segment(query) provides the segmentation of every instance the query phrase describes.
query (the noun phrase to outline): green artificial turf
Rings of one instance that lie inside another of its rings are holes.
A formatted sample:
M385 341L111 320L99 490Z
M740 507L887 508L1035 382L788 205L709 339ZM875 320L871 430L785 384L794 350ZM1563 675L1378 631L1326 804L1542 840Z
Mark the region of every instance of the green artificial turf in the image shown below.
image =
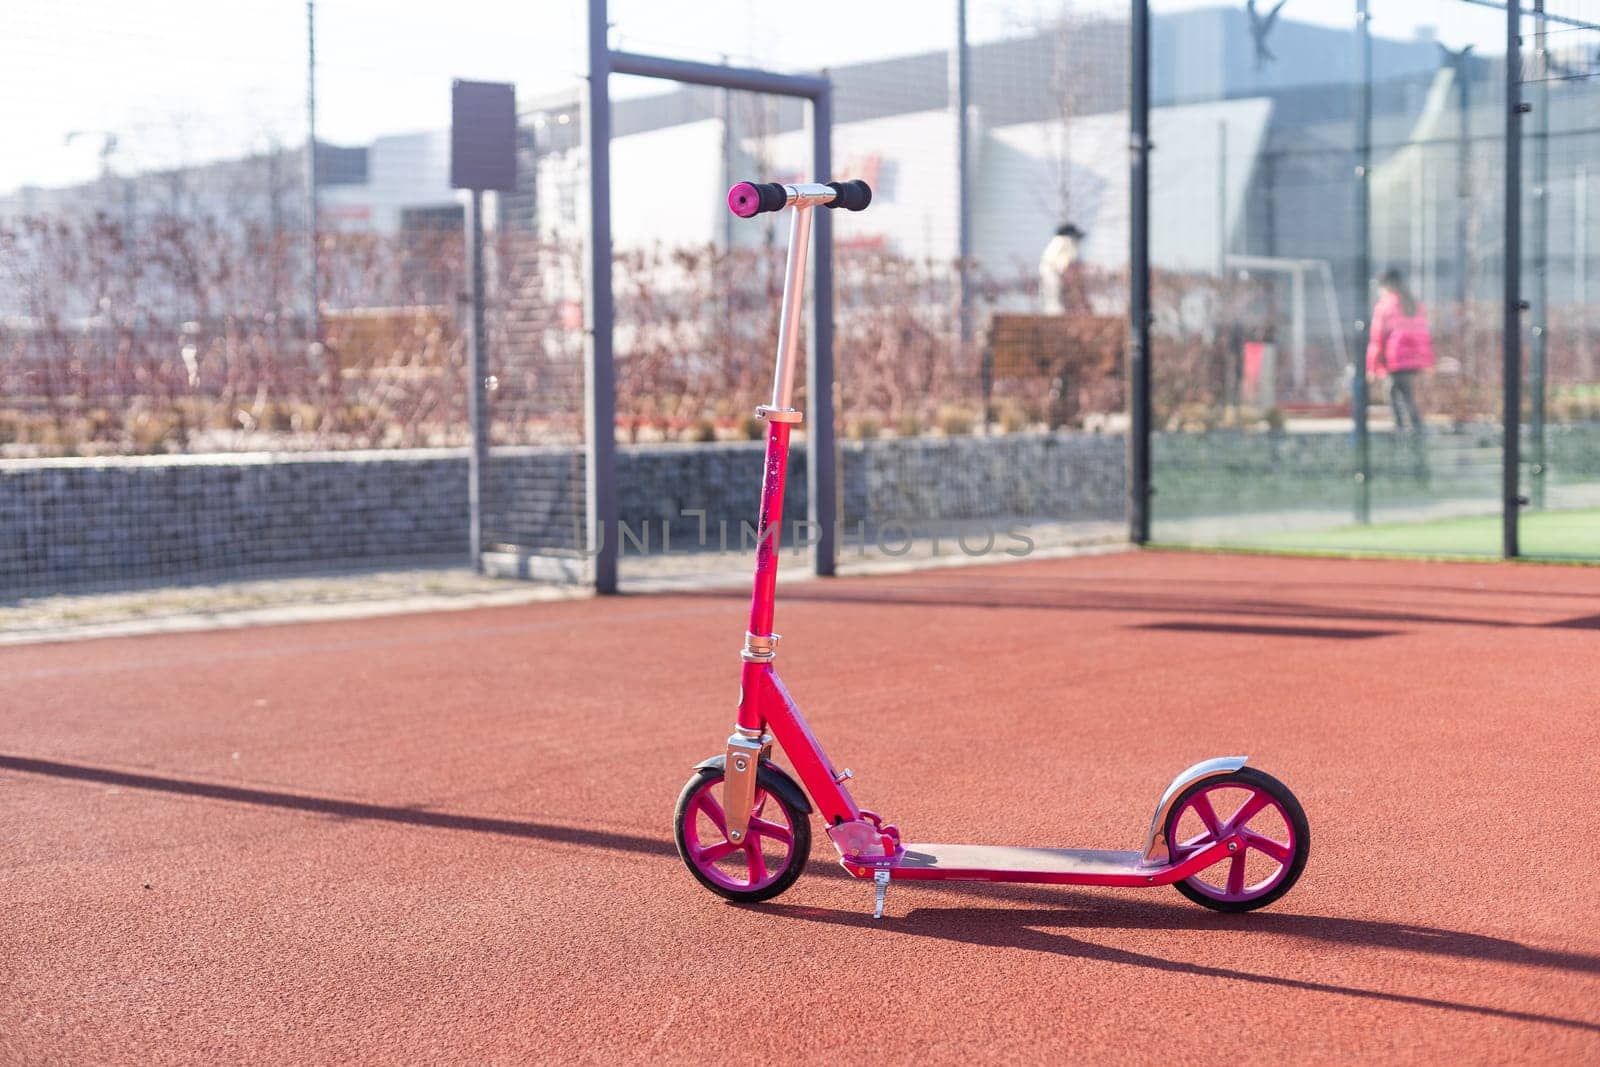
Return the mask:
M1492 515L1409 523L1380 523L1339 527L1330 529L1269 532L1229 543L1271 549L1388 554L1420 554L1442 556L1501 556L1502 548L1501 517ZM1531 556L1600 559L1600 510L1528 511L1522 515L1519 532L1521 554Z

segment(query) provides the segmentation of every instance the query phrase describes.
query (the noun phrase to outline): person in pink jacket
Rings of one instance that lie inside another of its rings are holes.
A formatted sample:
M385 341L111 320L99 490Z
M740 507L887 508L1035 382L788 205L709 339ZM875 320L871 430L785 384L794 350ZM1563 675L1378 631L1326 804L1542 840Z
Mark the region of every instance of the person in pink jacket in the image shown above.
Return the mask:
M1416 381L1420 373L1435 366L1435 357L1425 310L1408 289L1399 271L1391 268L1379 276L1380 296L1373 311L1369 343L1366 354L1367 374L1389 380L1389 393L1397 432L1423 433L1423 425L1416 397Z

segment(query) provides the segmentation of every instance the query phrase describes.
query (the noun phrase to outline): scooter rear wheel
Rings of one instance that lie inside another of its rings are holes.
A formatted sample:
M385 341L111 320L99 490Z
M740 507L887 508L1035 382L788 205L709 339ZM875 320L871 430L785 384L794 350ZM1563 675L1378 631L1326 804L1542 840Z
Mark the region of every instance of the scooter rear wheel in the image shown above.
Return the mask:
M727 839L723 800L723 770L719 767L702 768L687 782L678 800L675 817L675 833L678 852L695 878L710 891L736 902L757 902L772 899L790 887L802 872L810 853L811 833L808 814L784 798L800 792L779 769L764 763L758 770L757 785L746 842L736 845Z
M1303 809L1289 788L1273 777L1248 766L1227 775L1203 780L1188 789L1173 807L1165 830L1175 861L1237 831L1245 842L1242 851L1174 885L1180 893L1197 904L1222 912L1244 912L1268 906L1288 892L1300 877L1308 858L1310 842L1309 824Z

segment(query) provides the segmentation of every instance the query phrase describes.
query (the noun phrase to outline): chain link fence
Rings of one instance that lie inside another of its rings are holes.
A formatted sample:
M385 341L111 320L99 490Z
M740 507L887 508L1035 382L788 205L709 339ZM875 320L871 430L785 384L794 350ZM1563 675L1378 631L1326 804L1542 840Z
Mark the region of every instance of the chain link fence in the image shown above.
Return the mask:
M393 568L466 567L468 542L464 197L449 185L450 84L460 74L515 79L527 60L485 30L508 17L522 36L566 37L544 49L570 79L579 68L577 19L516 16L473 2L449 16L327 2L226 12L186 3L156 12L100 5L90 14L25 4L2 46L6 97L40 103L7 119L14 146L0 183L0 515L0 589L6 596ZM568 321L581 245L540 232L535 215L536 129L522 129L527 192L491 197L495 443L516 459L496 469L485 503L495 540L534 543L582 512L581 335Z
M446 14L329 3L222 13L187 3L135 14L108 4L87 19L28 4L1 49L7 97L42 102L9 120L16 146L0 170L0 590L3 596L367 568L468 566L465 197L448 186L449 83L458 76L517 84L518 189L488 196L488 460L483 489L484 562L491 573L581 581L586 570L584 273L588 244L582 9L512 13L472 0ZM1262 5L1152 1L1150 157L1154 539L1174 543L1496 554L1501 500L1506 68L1503 7L1464 0ZM1129 206L1129 7L1092 1L872 5L858 34L795 28L722 0L688 8L617 0L610 41L618 49L785 72L826 71L833 86L833 176L866 178L876 192L871 210L835 219L838 556L843 571L906 559L1006 557L1126 537ZM619 512L624 582L740 574L761 464L755 408L769 390L786 233L780 222L732 219L721 198L734 180L811 178L806 104L789 98L614 76L611 140ZM1523 5L1522 266L1529 308L1521 430L1527 551L1600 556L1600 328L1589 311L1600 251L1595 5L1589 0ZM1415 379L1416 427L1382 367L1361 390L1381 274L1392 271L1428 320L1436 363ZM796 448L788 517L803 516L805 449ZM965 60L953 47L964 6Z
M1579 285L1592 269L1593 223L1582 194L1585 168L1600 150L1592 93L1592 59L1578 42L1595 31L1570 24L1565 52L1542 48L1535 5L1523 5L1522 170L1507 169L1506 6L1457 0L1404 4L1373 0L1334 12L1303 5L1221 11L1154 2L1152 204L1154 265L1154 536L1161 541L1255 547L1498 556L1503 547L1507 254L1522 262L1524 395L1521 424L1524 554L1600 556L1600 470L1593 448L1600 426L1584 401L1585 299ZM1397 308L1428 334L1433 354L1415 367L1392 357ZM1507 248L1506 196L1516 180L1524 192L1520 247ZM1537 69L1566 71L1554 93ZM1559 406L1559 426L1538 404ZM1594 20L1570 5L1575 24Z

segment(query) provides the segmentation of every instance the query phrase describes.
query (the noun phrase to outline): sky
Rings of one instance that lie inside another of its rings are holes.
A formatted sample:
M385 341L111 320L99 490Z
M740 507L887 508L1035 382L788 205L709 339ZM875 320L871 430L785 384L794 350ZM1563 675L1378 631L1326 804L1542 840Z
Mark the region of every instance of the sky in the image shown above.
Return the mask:
M107 162L118 173L196 163L305 141L306 4L299 0L5 0L0 11L0 92L5 138L0 153L0 193L27 183L48 186L86 181L99 174L109 137L116 138ZM317 0L318 136L323 142L360 144L382 134L447 127L451 78L514 81L522 99L570 87L583 78L585 0L453 0L448 4L363 0ZM774 16L784 5L747 0L611 0L612 45L626 50L797 71L946 47L954 28L954 0L862 0L847 7L850 18ZM1446 43L1473 42L1492 53L1503 15L1450 0L1373 0L1375 34L1410 38L1419 24L1433 25ZM1024 34L1063 12L1126 14L1127 3L1108 0L968 0L969 35L974 42ZM1351 26L1353 0L1288 0L1282 18L1339 26ZM1227 0L1152 0L1155 12L1242 5ZM661 83L615 77L614 95L661 91Z

